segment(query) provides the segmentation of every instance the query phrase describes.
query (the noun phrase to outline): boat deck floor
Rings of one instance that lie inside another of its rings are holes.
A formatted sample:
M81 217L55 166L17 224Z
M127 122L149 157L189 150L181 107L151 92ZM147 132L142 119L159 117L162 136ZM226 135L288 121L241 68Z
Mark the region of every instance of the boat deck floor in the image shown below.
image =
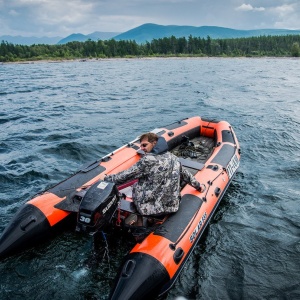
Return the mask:
M177 156L177 157L204 164L212 154L215 144L214 139L212 138L200 136L190 140L186 143L183 143L180 145L171 150L170 152ZM196 170L185 166L193 175L198 171Z

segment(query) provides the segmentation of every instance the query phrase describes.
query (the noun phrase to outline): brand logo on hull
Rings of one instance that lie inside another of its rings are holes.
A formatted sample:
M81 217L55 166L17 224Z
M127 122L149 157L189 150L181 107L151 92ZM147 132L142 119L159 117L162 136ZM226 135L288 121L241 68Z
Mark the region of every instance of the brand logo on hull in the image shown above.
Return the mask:
M234 155L227 166L226 170L228 174L229 178L233 178L232 177L238 168L239 166L239 161L237 156L235 155Z
M193 231L192 235L190 237L190 241L192 244L195 240L201 228L205 222L205 221L207 217L207 213L205 212L201 218L199 222Z

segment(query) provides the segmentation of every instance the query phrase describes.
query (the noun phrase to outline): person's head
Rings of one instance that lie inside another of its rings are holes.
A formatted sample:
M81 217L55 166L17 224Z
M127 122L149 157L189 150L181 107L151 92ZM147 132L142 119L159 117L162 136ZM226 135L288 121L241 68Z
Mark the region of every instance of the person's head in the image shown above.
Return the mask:
M148 153L151 152L151 151L156 144L158 139L158 137L155 133L149 132L147 133L145 133L140 136L140 147L143 151Z

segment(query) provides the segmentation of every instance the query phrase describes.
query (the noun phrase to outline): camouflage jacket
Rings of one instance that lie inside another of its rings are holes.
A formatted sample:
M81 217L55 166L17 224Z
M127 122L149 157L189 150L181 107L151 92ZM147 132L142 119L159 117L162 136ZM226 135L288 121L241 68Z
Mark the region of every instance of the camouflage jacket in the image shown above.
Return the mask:
M183 180L197 189L201 186L191 173L181 167L181 165L177 157L169 152L158 155L148 153L144 156L134 165L128 169L117 174L105 176L105 180L119 184L127 182L134 179L138 179L138 182L135 183L133 187L133 200L139 213L143 215L151 215L176 212L179 208L180 194L180 180Z

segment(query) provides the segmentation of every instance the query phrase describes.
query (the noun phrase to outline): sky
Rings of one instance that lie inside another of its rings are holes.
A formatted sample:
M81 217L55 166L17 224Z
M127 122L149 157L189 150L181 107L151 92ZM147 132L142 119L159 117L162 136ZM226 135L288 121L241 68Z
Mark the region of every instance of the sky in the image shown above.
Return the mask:
M96 31L105 32L117 32L122 33L146 23L153 23L161 25L217 26L238 29L300 29L300 0L170 0L0 0L0 36L7 35L15 36L19 35L27 37L33 36L40 37L46 36L51 37L65 37L73 33L89 34Z

